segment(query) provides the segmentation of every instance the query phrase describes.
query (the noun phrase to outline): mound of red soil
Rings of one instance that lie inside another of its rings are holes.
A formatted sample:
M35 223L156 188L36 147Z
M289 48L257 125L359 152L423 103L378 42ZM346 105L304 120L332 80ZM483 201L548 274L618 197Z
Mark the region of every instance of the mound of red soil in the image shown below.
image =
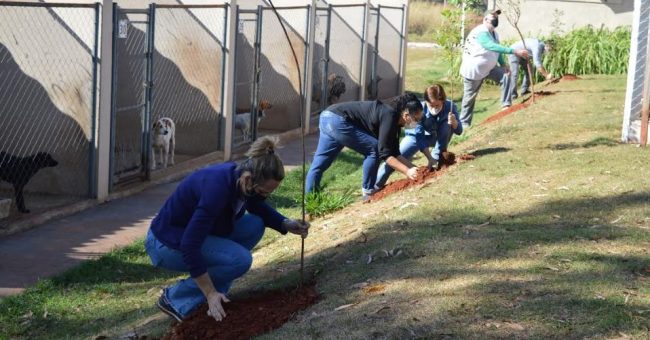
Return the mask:
M270 291L240 300L233 300L229 303L224 304L227 317L220 322L215 321L212 317L207 315L207 304L203 305L186 320L176 325L169 334L164 337L165 340L196 339L246 339L266 333L281 326L291 318L296 312L303 310L317 302L319 297L314 284L310 284L291 290Z
M562 81L566 80L569 81L576 80L580 79L580 78L573 74L565 74L561 79Z
M522 102L501 110L481 122L481 125L490 123L499 120L504 117L516 111L523 109L527 107L532 103L531 96ZM552 95L556 92L546 91L536 91L535 94L536 99L540 98L539 97Z
M383 189L372 195L371 199L365 202L372 202L380 200L396 192L404 190L411 187L423 184L428 180L440 176L446 172L448 167L454 164L464 162L469 160L473 160L476 156L466 154L456 157L454 153L450 152L442 152L442 164L440 169L436 171L431 171L425 167L421 167L421 170L416 180L411 180L406 178L391 182L384 187Z

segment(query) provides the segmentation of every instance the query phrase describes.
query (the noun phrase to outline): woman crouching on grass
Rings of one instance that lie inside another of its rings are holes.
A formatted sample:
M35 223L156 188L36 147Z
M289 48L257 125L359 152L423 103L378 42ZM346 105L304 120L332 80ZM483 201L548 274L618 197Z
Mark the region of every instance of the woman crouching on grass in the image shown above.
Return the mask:
M277 140L267 137L263 137L254 142L246 154L248 158L239 165L231 162L209 166L190 175L181 182L153 220L145 241L145 248L154 266L181 272L188 272L190 277L179 281L163 290L156 306L180 322L207 300L209 314L219 321L226 316L222 303L229 301L226 295L233 281L242 276L250 269L252 262L251 251L263 236L266 225L283 234L290 232L306 238L310 224L287 218L266 203L265 199L279 186L285 175L282 161L275 153Z

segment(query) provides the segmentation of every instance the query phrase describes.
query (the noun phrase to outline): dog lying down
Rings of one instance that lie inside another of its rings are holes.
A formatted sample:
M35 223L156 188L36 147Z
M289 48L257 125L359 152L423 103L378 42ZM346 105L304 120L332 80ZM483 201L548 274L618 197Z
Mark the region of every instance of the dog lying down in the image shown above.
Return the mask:
M23 157L15 156L5 152L0 152L0 180L8 182L12 184L14 188L14 193L17 209L22 213L28 213L31 211L26 208L23 194L23 190L33 176L41 169L47 167L53 167L58 165L58 162L49 154L45 152L40 152L30 156Z
M175 144L175 124L171 118L164 117L160 119L153 124L152 137L151 168L153 170L157 167L156 158L156 152L159 152L160 159L162 164L162 168L166 168L168 165L174 165Z
M251 112L245 112L243 113L237 113L235 117L235 128L241 131L242 135L245 140L252 140L251 125ZM258 106L257 121L258 125L262 118L266 117L266 110L271 109L273 106L269 102L265 100L261 100Z

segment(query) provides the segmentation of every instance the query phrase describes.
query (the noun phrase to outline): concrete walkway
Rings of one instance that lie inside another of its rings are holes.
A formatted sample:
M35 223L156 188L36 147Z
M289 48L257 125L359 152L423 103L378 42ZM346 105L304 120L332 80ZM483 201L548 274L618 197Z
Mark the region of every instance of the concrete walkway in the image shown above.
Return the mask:
M167 198L177 186L177 182L156 186L131 196L102 204L76 214L47 223L22 233L0 239L0 297L19 293L26 288L35 284L38 279L52 276L62 272L88 259L96 258L113 249L127 245L139 238L144 237L151 220ZM283 160L287 169L299 167L302 163L301 139L297 138L285 143L278 153ZM318 141L318 134L311 134L305 138L306 160L310 163Z

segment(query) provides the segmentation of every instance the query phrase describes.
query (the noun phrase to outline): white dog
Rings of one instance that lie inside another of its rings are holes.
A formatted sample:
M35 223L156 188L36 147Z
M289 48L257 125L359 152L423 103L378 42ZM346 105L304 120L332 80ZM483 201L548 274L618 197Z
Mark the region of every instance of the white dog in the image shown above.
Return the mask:
M235 117L235 128L240 130L245 140L249 140L252 138L250 125L251 121L251 112L246 112L244 113L238 113ZM262 118L266 117L265 110L271 109L272 105L266 100L261 100L258 107L258 115L257 122L259 123Z
M174 164L175 142L175 125L172 119L164 117L160 119L153 124L152 139L151 168L152 170L156 168L156 152L159 150L163 168Z

